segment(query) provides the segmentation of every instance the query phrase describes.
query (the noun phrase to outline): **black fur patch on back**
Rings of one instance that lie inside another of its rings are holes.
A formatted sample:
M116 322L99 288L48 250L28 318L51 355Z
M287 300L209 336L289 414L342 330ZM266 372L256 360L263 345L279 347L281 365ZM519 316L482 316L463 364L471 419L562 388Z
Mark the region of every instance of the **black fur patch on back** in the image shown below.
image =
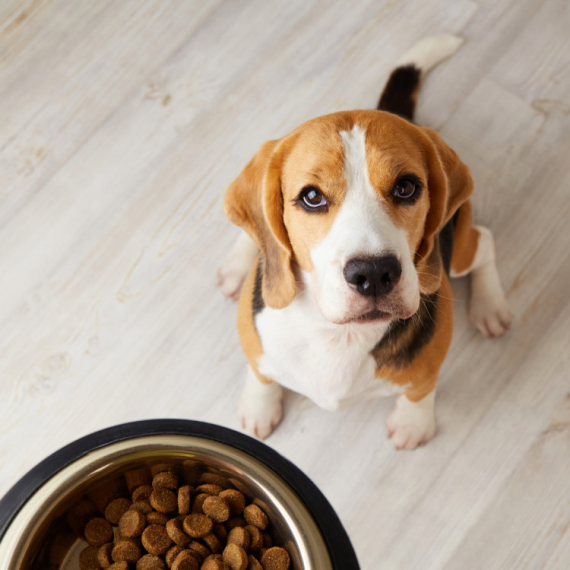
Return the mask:
M422 348L429 343L435 333L436 325L439 290L430 295L421 295L420 307L414 315L407 319L399 319L391 323L388 330L371 352L376 362L377 367L388 366L399 368L404 368L412 362Z
M385 87L378 104L377 109L390 112L413 122L416 101L416 97L420 82L421 75L421 71L413 65L396 68L391 74Z
M458 217L458 213L457 211L444 227L439 234L439 239L438 239L441 256L446 273L449 275L453 248L454 233Z
M264 301L262 295L262 281L263 277L262 260L260 256L257 264L255 280L253 291L252 308L253 316L257 315L265 306Z

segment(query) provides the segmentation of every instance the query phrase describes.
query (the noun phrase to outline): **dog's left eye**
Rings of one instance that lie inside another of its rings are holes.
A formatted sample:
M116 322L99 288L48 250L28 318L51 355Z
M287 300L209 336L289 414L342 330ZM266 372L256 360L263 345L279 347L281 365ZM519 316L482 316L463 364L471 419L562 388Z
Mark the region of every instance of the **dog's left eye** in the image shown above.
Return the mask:
M321 191L316 187L312 186L304 187L299 195L298 199L301 203L304 208L310 210L321 210L325 209L328 203L325 197Z
M413 177L402 177L396 184L393 191L395 197L402 200L410 200L416 197L418 193L421 188L421 183Z

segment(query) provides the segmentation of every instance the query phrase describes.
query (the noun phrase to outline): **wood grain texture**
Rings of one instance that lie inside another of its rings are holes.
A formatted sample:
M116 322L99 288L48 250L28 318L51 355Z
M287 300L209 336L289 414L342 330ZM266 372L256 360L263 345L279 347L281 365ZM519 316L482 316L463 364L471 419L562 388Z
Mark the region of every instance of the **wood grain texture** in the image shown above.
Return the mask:
M476 184L474 219L495 233L500 274L517 320L502 340L484 340L466 317L467 283L455 281L455 330L452 348L442 371L437 398L438 436L426 447L413 452L394 452L383 424L394 402L382 399L332 414L291 393L284 422L268 443L307 472L334 505L351 536L364 569L566 569L570 563L570 357L568 351L570 335L570 189L570 4L557 0L362 0L358 2L287 0L130 1L2 0L0 4L0 431L0 495L43 457L82 435L117 423L153 417L193 418L239 428L234 412L246 364L236 333L236 308L215 289L215 271L238 233L224 218L221 205L224 189L264 140L281 136L306 119L340 109L372 107L394 62L416 39L439 32L458 33L467 40L461 50L427 77L419 101L418 122L436 128L471 168Z

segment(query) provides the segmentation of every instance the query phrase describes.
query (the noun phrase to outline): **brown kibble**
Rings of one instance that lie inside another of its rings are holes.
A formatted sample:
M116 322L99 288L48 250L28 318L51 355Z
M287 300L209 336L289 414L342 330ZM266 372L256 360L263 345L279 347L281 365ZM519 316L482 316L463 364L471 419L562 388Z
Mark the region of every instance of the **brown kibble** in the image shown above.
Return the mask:
M173 491L165 488L155 488L150 497L150 505L156 510L163 513L170 513L176 510L177 506L177 498Z
M151 467L151 474L153 478L158 474L164 472L175 472L178 470L178 466L174 464L170 463L164 463L160 464L157 464Z
M167 515L163 513L155 512L157 511L153 511L146 515L148 524L157 524L165 526L169 520Z
M109 568L113 563L112 556L112 552L114 544L110 542L99 547L97 554L98 561L101 567L105 570Z
M256 527L252 525L248 525L244 527L250 536L250 550L254 551L259 550L263 547L263 536L260 530Z
M247 570L263 570L263 568L260 562L252 555L248 555L248 565Z
M104 515L108 522L114 525L118 524L121 517L126 511L130 509L132 503L129 499L123 498L117 498L109 503L105 509Z
M214 553L218 553L222 552L223 548L221 543L214 533L210 533L205 536L202 539L205 543L208 548Z
M184 550L177 556L172 566L172 570L199 570L200 566L199 562L196 559L188 550Z
M191 494L192 488L188 485L184 485L178 489L178 498L177 496L178 504L178 510L179 514L183 515L187 515L190 513L191 499Z
M155 555L151 554L147 554L138 560L136 566L136 570L165 570L165 564L163 560L159 557Z
M269 533L266 532L262 534L263 538L263 547L267 548L271 548L273 545L273 541Z
M226 524L227 531L231 531L233 528L238 527L243 527L247 526L245 520L241 517L236 517L229 519Z
M163 554L167 552L172 542L164 526L154 524L148 526L143 532L141 537L143 546L149 553L157 555Z
M126 562L132 564L136 563L141 558L141 551L139 546L132 540L121 540L116 542L112 552L112 559L116 562Z
M131 509L124 513L119 520L119 530L122 536L128 538L133 538L141 535L146 525L146 515L136 510Z
M113 539L113 530L110 523L103 518L99 517L91 520L86 525L84 533L86 541L91 545L98 547Z
M213 528L213 521L205 515L201 514L192 514L185 517L183 524L183 529L188 535L194 538L202 538L211 532Z
M250 534L245 528L241 527L236 527L232 529L228 535L227 544L236 544L240 546L245 550L249 550L251 541Z
M228 505L230 509L231 516L237 516L241 515L246 505L246 500L244 495L239 491L231 489L223 490L218 496L225 501Z
M213 484L226 489L229 484L227 478L213 473L206 472L201 475L199 480L199 484Z
M205 500L209 495L205 493L200 493L202 494L197 495L192 506L191 512L194 514L198 513L199 514L203 513L203 504Z
M199 485L196 489L198 493L204 493L210 495L218 495L224 490L221 486L213 484L201 484L203 485Z
M256 504L251 504L244 508L243 514L244 518L248 525L253 525L261 530L265 530L269 523L268 519L266 515Z
M88 546L80 552L79 557L79 564L80 570L100 570L100 565L98 559L98 548L94 546Z
M212 555L207 558L203 563L200 570L230 570L229 566L224 562L221 555L217 554L216 555Z
M248 559L247 554L243 548L236 544L230 544L223 550L223 561L229 566L231 570L246 570L248 565Z
M67 513L66 519L73 532L79 537L84 538L84 530L88 521L100 515L99 514L94 504L89 499L82 499L72 506Z
M263 554L260 561L264 570L288 570L290 566L290 559L289 555L285 549L278 547L272 547Z
M108 569L109 570L129 570L129 564L125 561L120 561L111 565Z
M205 558L212 554L210 550L205 546L199 542L197 541L193 541L189 544L189 548L196 552L204 558Z
M138 487L133 491L132 496L132 502L142 501L146 501L148 502L152 493L153 489L152 485L143 485Z
M143 467L138 469L130 470L124 474L124 478L128 489L130 493L133 493L138 487L150 484L151 478L150 472L147 467Z
M165 561L168 568L172 568L171 567L178 554L184 550L183 548L177 545L172 546L167 552L165 556Z
M215 523L213 526L213 531L216 536L224 543L227 541L228 536L228 532L225 527L222 523Z
M205 514L211 518L216 522L224 522L228 520L230 516L230 509L227 503L222 499L217 496L210 496L205 499L202 509Z
M173 490L178 488L179 483L179 479L177 474L173 472L167 471L162 472L154 476L152 483L153 488L164 488Z
M183 547L188 545L192 539L183 531L183 521L179 518L175 518L168 521L166 525L166 530L169 536L175 544Z
M140 500L142 501L137 501L132 504L129 510L132 510L137 511L144 514L148 514L154 510L148 501L144 501Z

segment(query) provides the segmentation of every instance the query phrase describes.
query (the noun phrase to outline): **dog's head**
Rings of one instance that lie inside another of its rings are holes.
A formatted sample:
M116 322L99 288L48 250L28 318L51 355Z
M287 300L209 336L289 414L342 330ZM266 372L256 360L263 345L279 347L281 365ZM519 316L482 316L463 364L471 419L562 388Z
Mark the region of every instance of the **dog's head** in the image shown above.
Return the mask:
M437 241L438 233L458 208L470 195L473 185L468 169L434 131L416 126L396 116L381 111L355 111L331 114L309 121L282 139L266 142L228 189L224 203L226 214L231 221L244 228L259 246L263 257L262 297L270 308L284 308L302 288L309 287L323 316L333 323L384 321L412 316L419 307L420 293L431 293L439 288L442 277L442 262Z

